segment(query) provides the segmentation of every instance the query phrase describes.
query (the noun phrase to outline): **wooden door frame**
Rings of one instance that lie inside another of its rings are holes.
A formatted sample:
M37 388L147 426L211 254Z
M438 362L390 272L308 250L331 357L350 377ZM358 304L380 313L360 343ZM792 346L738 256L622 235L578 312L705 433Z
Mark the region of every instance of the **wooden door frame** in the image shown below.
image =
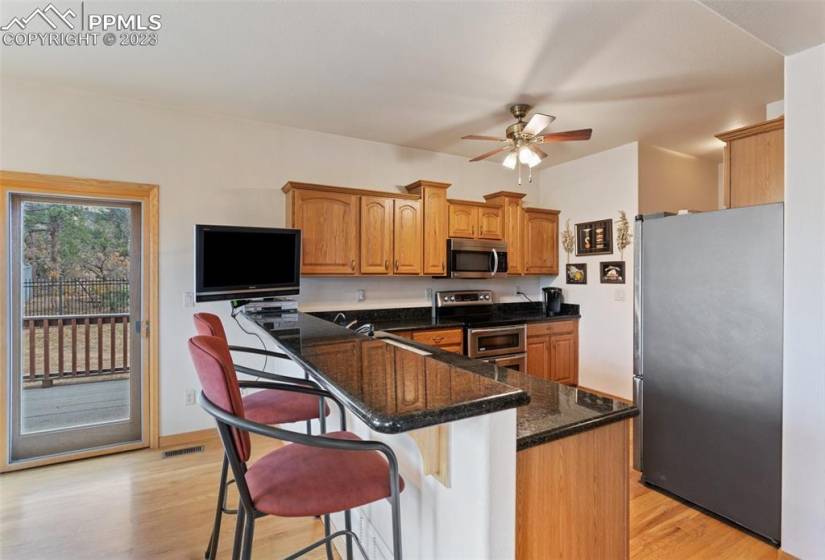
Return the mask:
M0 378L0 473L10 471L146 447L158 448L159 442L158 322L159 318L158 296L159 238L159 185L124 182L0 170L0 246L7 248L9 228L9 203L11 194L55 195L72 197L95 198L142 202L142 216L144 295L142 302L144 325L148 324L148 335L144 329L145 344L143 350L142 436L142 441L108 447L52 456L9 464L10 439L8 435L9 392L8 379L9 356L7 352L9 305L10 300L8 259L0 259L0 355L2 374Z

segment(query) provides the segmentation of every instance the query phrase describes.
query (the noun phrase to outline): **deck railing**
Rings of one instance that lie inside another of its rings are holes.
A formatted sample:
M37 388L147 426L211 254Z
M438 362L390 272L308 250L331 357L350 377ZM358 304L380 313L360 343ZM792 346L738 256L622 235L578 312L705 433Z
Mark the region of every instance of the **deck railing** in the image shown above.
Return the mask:
M43 387L50 387L56 380L128 374L130 370L129 349L129 313L114 313L112 314L23 317L23 356L22 371L24 383L41 382Z
M24 305L23 312L24 317L61 316L125 313L129 312L129 281L125 279L61 279L54 280L27 280L22 283L22 293Z

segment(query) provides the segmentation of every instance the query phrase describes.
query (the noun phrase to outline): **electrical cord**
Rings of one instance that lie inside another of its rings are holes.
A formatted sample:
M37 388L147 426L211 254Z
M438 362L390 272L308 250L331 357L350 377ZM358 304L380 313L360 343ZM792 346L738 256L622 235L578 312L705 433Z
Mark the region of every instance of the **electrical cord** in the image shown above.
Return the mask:
M523 297L529 302L533 303L533 300L528 297L525 293L521 291L517 291L516 293L517 295L521 295Z
M267 350L266 345L263 339L259 333L249 331L242 325L237 316L240 312L240 307L234 308L231 312L231 316L235 321L240 329L245 333L249 335L254 336L260 341L263 350ZM263 366L260 370L265 371L268 363L268 356L264 354L264 361ZM259 377L255 379L260 379Z

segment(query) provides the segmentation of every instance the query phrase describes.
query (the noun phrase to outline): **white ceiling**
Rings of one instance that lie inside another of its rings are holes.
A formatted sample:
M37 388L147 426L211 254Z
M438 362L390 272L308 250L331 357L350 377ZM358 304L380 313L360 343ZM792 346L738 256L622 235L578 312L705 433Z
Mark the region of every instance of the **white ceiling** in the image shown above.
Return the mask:
M699 0L704 4L727 19L760 39L784 55L791 55L811 47L825 43L825 0L761 0L757 2L750 0Z
M558 118L549 131L593 127L592 141L552 145L546 166L637 140L704 157L721 158L720 144L713 133L764 119L764 104L783 97L783 58L772 49L698 3L682 0L666 2L385 2L165 2L86 2L86 12L161 13L163 22L157 47L0 47L0 75L60 84L153 103L239 116L371 140L468 156L492 149L490 143L459 140L470 133L501 134L512 119L505 109L512 102L525 101ZM3 23L42 4L2 2L0 12ZM61 9L79 2L55 2Z

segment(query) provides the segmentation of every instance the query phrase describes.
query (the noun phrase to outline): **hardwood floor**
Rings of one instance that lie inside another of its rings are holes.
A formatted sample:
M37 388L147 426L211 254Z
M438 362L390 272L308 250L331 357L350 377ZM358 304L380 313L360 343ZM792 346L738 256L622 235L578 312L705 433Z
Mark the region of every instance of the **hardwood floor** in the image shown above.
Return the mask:
M221 455L216 443L209 443L205 452L165 459L155 450L144 450L0 475L0 558L82 560L105 559L201 559L214 512L214 501ZM631 557L635 560L700 560L779 559L779 552L775 548L730 526L640 484L637 472L631 471L630 514ZM255 558L280 558L323 535L320 521L304 518L291 519L267 517L256 525ZM234 518L227 516L224 520L219 558L229 558ZM272 448L271 442L255 438L253 445L256 457ZM308 558L323 558L321 551Z

